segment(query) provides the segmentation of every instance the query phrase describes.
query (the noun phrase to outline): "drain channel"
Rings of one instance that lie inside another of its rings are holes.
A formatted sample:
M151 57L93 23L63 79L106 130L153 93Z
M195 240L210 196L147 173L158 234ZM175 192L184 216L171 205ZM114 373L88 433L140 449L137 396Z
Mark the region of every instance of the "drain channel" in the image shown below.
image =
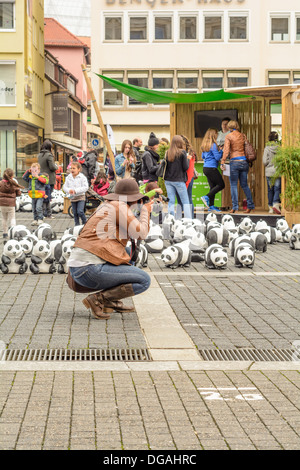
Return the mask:
M152 361L151 355L147 349L111 349L67 350L63 349L35 350L6 350L0 351L0 361L15 362L32 362L75 361L85 361L89 362L94 361L96 362L101 361L124 361L129 362Z
M295 362L295 351L287 349L281 350L267 350L245 349L233 350L199 350L200 355L204 361L243 361L266 362Z

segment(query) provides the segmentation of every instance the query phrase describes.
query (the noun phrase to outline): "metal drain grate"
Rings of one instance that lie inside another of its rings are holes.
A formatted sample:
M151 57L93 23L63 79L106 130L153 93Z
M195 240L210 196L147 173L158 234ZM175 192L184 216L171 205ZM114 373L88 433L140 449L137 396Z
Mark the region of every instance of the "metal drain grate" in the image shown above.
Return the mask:
M242 349L234 350L228 349L230 350L200 350L199 352L201 356L204 361L243 361L266 362L291 362L295 360L294 356L296 351L287 349L281 350L268 350L246 349Z
M35 350L6 350L0 351L0 361L19 362L17 361L36 362L69 361L86 361L90 362L93 361L97 362L102 361L124 361L129 362L152 361L149 351L146 349L92 349L86 350L82 349L78 350L66 350L62 349L48 350Z

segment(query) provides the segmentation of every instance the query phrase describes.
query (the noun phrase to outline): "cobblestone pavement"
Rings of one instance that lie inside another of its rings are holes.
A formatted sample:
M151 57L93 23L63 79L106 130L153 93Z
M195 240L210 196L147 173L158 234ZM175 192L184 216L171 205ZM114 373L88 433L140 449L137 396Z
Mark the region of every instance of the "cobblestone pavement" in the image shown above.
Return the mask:
M286 366L279 363L269 369L256 364L256 370L239 363L231 370L224 362L209 364L202 370L195 368L194 359L186 360L184 368L181 362L160 364L155 362L137 365L129 370L123 364L107 363L102 371L93 364L69 365L60 364L43 370L41 364L7 366L0 362L0 450L78 450L190 450L257 449L261 450L300 449L300 368L298 363ZM291 349L294 342L300 340L299 288L300 252L292 252L286 244L268 246L268 253L258 256L254 271L236 269L231 261L228 271L211 273L201 263L174 272L165 268L155 254L150 257L149 269L175 319L191 341L189 350L250 348L255 349ZM65 276L55 275L27 276L0 275L0 342L4 342L9 350L22 349L81 349L148 348L147 335L140 322L139 311L124 315L114 314L110 321L99 322L92 318L81 303L82 297L71 292L65 282ZM72 225L71 218L60 216L51 223L59 235ZM153 298L153 312L163 324L164 312L163 306L155 313L155 298ZM22 214L18 216L18 223L31 224L26 215Z

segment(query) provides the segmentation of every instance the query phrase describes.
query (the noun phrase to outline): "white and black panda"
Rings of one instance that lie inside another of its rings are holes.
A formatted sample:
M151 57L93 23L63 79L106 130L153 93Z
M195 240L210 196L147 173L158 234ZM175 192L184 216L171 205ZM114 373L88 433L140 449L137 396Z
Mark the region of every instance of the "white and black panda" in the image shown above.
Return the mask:
M54 274L56 271L55 262L52 256L51 251L50 244L45 240L39 240L39 242L34 246L31 258L31 262L30 269L32 273L36 275L39 274Z
M65 271L62 260L62 245L61 240L54 240L49 243L51 256L53 258L55 266L57 266L57 271L60 275L65 273Z
M84 225L79 225L81 226L75 226L74 228L70 228L65 231L64 234L65 235L70 235L78 237L83 229L84 227Z
M259 232L265 235L269 244L275 244L277 240L276 239L276 229L272 227L268 226L266 228L258 229L257 232Z
M61 245L61 255L58 264L58 272L59 274L63 274L67 272L67 263L69 259L73 249L76 240L74 237L67 240L62 244ZM56 254L58 257L59 253L59 249L57 246L57 252Z
M292 231L290 228L282 232L283 238L283 242L286 243L290 243L292 235Z
M229 235L229 245L230 243L230 242L236 238L240 237L239 236L238 228L236 227L232 228L227 228Z
M155 254L161 253L164 249L164 240L160 238L152 239L147 238L144 243L148 253Z
M223 227L214 228L210 229L207 234L206 238L208 243L208 247L214 244L222 245L224 247L229 245L229 232L222 226Z
M244 234L248 234L253 231L254 231L255 227L255 225L251 219L250 217L247 217L243 218L238 227L239 228L239 232L241 235Z
M226 228L229 227L235 227L235 225L234 218L229 214L227 214L223 216L221 220L221 224Z
M294 250L300 250L300 224L295 224L292 229L292 233L290 241L290 248Z
M26 262L26 256L19 241L17 240L8 240L4 247L1 262L0 268L3 274L24 274L28 271L28 266Z
M148 261L149 255L147 249L144 244L141 244L139 248L139 252L138 257L136 262L136 266L142 268L147 268L148 266Z
M192 253L189 247L188 243L184 242L182 243L173 245L164 250L161 255L161 258L164 263L166 267L173 269L180 267L190 267L192 260Z
M206 218L204 223L205 223L206 226L209 222L218 222L218 219L216 214L212 212L208 214Z
M266 221L262 219L260 219L257 223L255 229L257 231L261 231L259 230L265 229L269 226L268 225Z
M173 235L174 231L173 230L175 222L175 218L173 215L169 214L167 214L164 218L162 225L162 229L163 237L165 240L171 240L172 237L173 239Z
M26 237L31 235L31 233L27 228L25 225L16 225L18 226L11 227L8 231L8 238L12 240L14 239L19 241L20 240Z
M253 240L251 239L250 235L242 235L232 240L229 245L229 248L231 256L234 257L236 248L239 244L243 243L247 243L254 249L255 249L255 245Z
M223 228L222 224L221 224L218 222L217 222L211 221L213 222L208 222L206 225L206 236L208 232L213 229L218 228Z
M190 240L190 244L189 246L192 252L203 254L207 248L208 246L208 244L206 238L203 233L199 232L191 239Z
M19 242L26 257L31 257L32 252L33 250L34 244L31 238L28 237L21 239Z
M240 243L236 248L234 253L235 265L237 267L246 267L251 269L254 267L255 259L255 250L252 246L247 243Z
M259 232L252 232L251 231L250 236L253 241L255 245L255 249L256 251L264 253L267 252L268 241L266 236L263 233Z
M54 231L50 225L46 224L42 224L34 233L36 237L40 240L45 240L49 243L54 240L58 239L57 238L56 232Z
M283 217L282 219L278 219L276 222L276 229L282 231L280 232L284 232L290 229L290 228L287 222Z
M198 219L193 219L192 223L192 227L193 227L195 231L201 233L205 235L206 233L206 227L205 223L204 223Z
M213 244L215 245L212 245L206 250L205 255L205 266L209 269L226 269L228 265L228 254L226 248L225 248L218 244Z

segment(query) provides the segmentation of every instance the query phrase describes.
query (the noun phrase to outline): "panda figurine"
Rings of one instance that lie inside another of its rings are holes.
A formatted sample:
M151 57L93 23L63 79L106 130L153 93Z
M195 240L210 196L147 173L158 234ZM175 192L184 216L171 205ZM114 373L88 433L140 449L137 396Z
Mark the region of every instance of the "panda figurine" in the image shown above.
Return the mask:
M261 219L257 222L256 227L256 231L259 231L263 229L266 229L268 226L267 222L262 219Z
M234 255L235 261L235 266L238 267L246 267L251 269L254 267L255 257L255 251L253 247L247 243L241 243L236 247Z
M45 240L39 240L39 242L34 246L31 258L31 262L30 269L32 273L36 275L39 274L54 274L56 271L55 265L55 261L52 256L51 251L50 244Z
M218 244L213 244L215 245L212 245L206 250L205 255L205 266L209 269L226 269L228 264L228 254L226 248L225 248Z
M28 237L26 237L19 242L26 257L31 257L32 252L33 250L34 244L32 239Z
M47 224L42 224L35 232L35 234L39 241L40 240L45 240L49 243L52 241L57 239L57 235L56 234L53 230L51 226Z
M27 228L26 226L22 225L16 225L18 226L12 227L10 228L8 232L8 238L12 240L14 239L18 241L19 241L24 238L31 235L31 233Z
M229 245L229 232L223 227L220 227L216 228L212 228L212 229L208 231L206 238L208 243L208 247L214 244L222 245L224 247Z
M245 217L241 222L239 225L239 232L242 236L244 234L248 234L252 231L254 231L254 224L252 220L248 217Z
M283 238L284 243L290 243L292 235L292 231L290 228L286 230L287 231L282 232Z
M240 236L231 241L229 247L231 256L234 257L235 251L238 245L242 243L248 243L254 250L255 248L255 244L253 240L251 239L250 235L242 235L244 236Z
M290 248L294 250L300 250L300 224L295 224L292 229L292 233L290 241Z
M147 268L148 266L148 259L149 255L147 249L144 244L140 244L138 257L136 262L136 266L142 268Z
M276 225L276 229L281 231L282 233L290 229L290 228L286 220L282 218L282 219L277 220Z
M269 244L275 244L277 240L276 239L276 229L272 227L268 226L266 228L258 229L257 231L265 235Z
M71 235L77 237L79 236L84 227L84 225L80 225L73 228L67 229L64 233L64 235Z
M218 222L218 219L216 214L212 212L208 214L206 218L204 223L205 223L206 226L209 222Z
M185 242L173 245L163 251L161 255L161 258L164 263L166 267L173 269L180 267L190 267L192 260L192 253L189 248L189 244Z
M230 245L231 241L239 237L238 228L236 227L232 228L227 228L227 230L229 234L229 243Z
M148 253L155 254L161 253L164 249L164 240L160 238L155 239L151 239L147 238L144 243Z
M162 230L163 236L165 240L170 240L172 236L173 239L173 230L175 222L175 217L172 215L171 214L167 214L164 218L162 225Z
M253 241L255 245L255 249L256 251L264 253L267 252L267 248L268 242L267 238L263 233L259 232L252 232L251 234L250 232L250 237Z
M222 217L221 223L226 229L229 225L229 227L235 226L235 223L233 217L231 215L227 214Z
M55 248L56 250L55 252L54 250L55 260L59 257L57 270L58 274L65 274L67 271L67 263L69 259L75 243L76 239L73 237L61 244L61 251L59 246L57 244Z
M3 274L24 274L28 271L28 266L26 262L26 256L23 250L21 245L18 240L9 240L4 246L3 253L1 261L0 268Z

